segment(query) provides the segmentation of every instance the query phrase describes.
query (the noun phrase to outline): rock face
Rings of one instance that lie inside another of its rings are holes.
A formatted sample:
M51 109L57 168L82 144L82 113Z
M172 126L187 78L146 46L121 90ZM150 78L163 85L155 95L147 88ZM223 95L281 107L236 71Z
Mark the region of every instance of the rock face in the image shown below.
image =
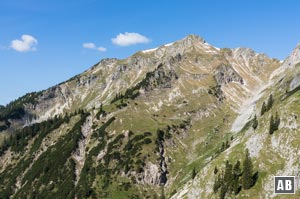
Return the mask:
M216 74L215 73L214 78L215 78L218 85L227 84L231 82L237 82L241 84L245 84L242 82L244 82L242 78L231 66L225 65L221 65L217 67Z
M227 197L234 197L270 198L275 197L271 189L272 185L271 176L279 174L299 175L297 155L288 156L290 152L297 154L297 130L300 125L297 118L300 113L297 109L300 71L299 45L283 63L247 48L221 49L212 46L199 36L189 35L181 40L152 49L138 52L124 60L114 59L104 59L87 70L58 85L37 93L32 93L22 97L6 107L0 107L0 124L1 136L12 135L0 149L0 198L14 197L45 198L48 193L50 197L79 198L154 198L164 194L169 198L218 198L219 194L213 194L214 175L213 170L217 166L221 172L224 168L223 161L228 159L231 161L242 160L245 148L248 148L254 167L260 174L257 183L247 192L243 190L236 196L227 195ZM269 135L270 117L275 117L276 111L280 118L280 124L276 132ZM264 114L260 113L262 103L267 101L271 93L274 98L273 106ZM259 122L255 131L252 126L254 114Z

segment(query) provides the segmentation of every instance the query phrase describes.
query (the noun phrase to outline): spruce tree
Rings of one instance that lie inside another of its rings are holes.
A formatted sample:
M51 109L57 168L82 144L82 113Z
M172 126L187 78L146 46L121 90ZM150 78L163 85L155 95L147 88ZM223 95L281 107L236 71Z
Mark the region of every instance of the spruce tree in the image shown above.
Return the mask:
M240 161L238 160L236 164L234 166L233 170L233 174L236 176L240 176L241 174Z
M233 182L233 191L236 196L239 192L241 188L239 181L239 177L237 176L235 176Z
M250 158L248 149L246 149L245 160L244 158L243 167L242 182L242 186L244 190L250 189L253 184L253 177L252 179L253 173L253 167L251 158Z
M227 139L225 145L226 149L230 147L229 141Z
M218 169L216 165L214 169L214 174L216 175L218 173Z
M103 104L101 102L100 107L100 108L99 112L102 113L103 111Z
M225 149L225 144L226 143L222 142L221 151L222 153Z
M267 111L270 110L273 104L273 97L271 93L268 99L267 106Z
M221 199L225 199L226 194L227 190L227 185L223 184L221 185L220 198Z
M239 177L241 174L240 161L238 160L234 166L233 171L233 177L232 188L232 192L236 195L238 194L241 188L240 186Z
M256 114L255 115L252 121L252 128L255 130L257 128L258 124L258 122Z
M231 182L232 178L232 166L227 159L226 164L224 178L224 183L229 184Z
M266 112L267 108L265 102L263 102L261 110L261 116Z
M280 123L280 119L278 115L278 112L276 112L274 124L274 131L278 130L279 125Z
M194 179L197 173L196 174L195 166L192 171L192 179Z
M215 178L215 183L214 181L213 189L214 193L217 193L218 190L221 186L222 181L221 183L222 179L221 175L219 172L218 177Z

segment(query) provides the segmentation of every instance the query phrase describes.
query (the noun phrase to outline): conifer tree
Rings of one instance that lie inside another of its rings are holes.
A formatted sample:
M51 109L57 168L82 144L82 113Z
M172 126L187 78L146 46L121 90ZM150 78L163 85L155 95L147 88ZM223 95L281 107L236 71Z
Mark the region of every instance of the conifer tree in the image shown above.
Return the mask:
M225 145L226 149L230 147L230 145L227 139Z
M103 104L101 102L100 106L100 110L99 110L101 114L103 111Z
M225 149L225 144L226 143L222 142L221 151L222 153Z
M227 185L223 184L221 185L220 198L221 199L225 199L226 194L227 190Z
M238 160L234 166L233 170L233 174L236 176L240 176L241 174L240 161Z
M266 112L267 108L265 102L263 102L261 110L261 116Z
M238 194L241 188L240 186L239 177L241 174L240 161L238 160L234 166L233 171L233 177L232 188L232 192L236 195Z
M218 177L215 177L215 181L213 187L214 194L215 192L216 194L219 188L220 188L222 179L220 174L219 172Z
M194 179L197 173L196 174L195 166L192 171L192 179Z
M252 121L252 128L255 130L257 128L258 124L258 122L256 114L255 115Z
M267 106L267 111L270 110L273 104L273 97L271 93L268 99Z
M279 125L280 123L280 119L277 112L276 111L275 120L273 116L272 115L270 119L269 134L273 134L274 132L274 131L278 130Z
M216 175L218 173L218 169L216 165L214 169L214 174Z
M233 191L236 196L239 192L241 188L239 181L239 177L237 175L235 178L234 176L233 185Z
M232 178L232 166L227 159L226 164L224 178L224 183L229 184L231 182Z
M250 189L253 184L253 177L252 179L253 173L253 168L252 161L250 157L248 149L246 149L245 160L244 158L243 167L242 182L242 186L244 190Z

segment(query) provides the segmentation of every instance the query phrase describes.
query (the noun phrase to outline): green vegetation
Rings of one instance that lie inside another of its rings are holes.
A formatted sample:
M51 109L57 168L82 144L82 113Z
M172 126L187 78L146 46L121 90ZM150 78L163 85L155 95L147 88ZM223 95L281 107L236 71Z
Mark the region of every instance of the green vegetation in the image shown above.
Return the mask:
M274 95L270 94L268 99L267 104L264 102L263 102L261 110L261 116L263 116L265 112L269 111L272 107L274 102L273 97L273 96Z
M51 198L51 196L59 195L66 196L66 192L70 191L69 188L71 186L74 173L74 161L69 158L70 154L77 145L77 141L80 137L80 129L81 125L85 120L86 114L81 114L82 118L67 135L62 138L55 144L47 149L47 151L41 154L31 167L30 166L34 159L36 152L40 146L43 138L55 129L59 128L61 124L68 122L70 116L58 117L39 123L24 128L10 137L2 147L2 152L10 147L12 151L20 152L20 160L14 165L9 165L5 170L5 172L0 173L0 198L7 198L12 195L14 189L18 178L22 184L27 183L16 193L15 198L27 198L25 197L34 198L36 197L41 198ZM31 146L29 153L22 155L21 154L25 152L25 148L31 138L35 138ZM63 186L67 188L57 193L54 190ZM36 187L35 192L31 187ZM66 142L63 138L64 138L68 141ZM27 168L31 168L28 171Z
M96 115L96 117L99 121L101 115L104 116L106 116L107 113L106 112L103 108L103 104L101 103L99 110Z
M42 140L48 133L57 128L63 123L68 121L68 116L67 116L63 118L61 117L55 117L52 119L39 123L34 124L31 126L27 126L20 130L18 130L13 134L10 135L8 139L5 139L0 147L0 157L10 146L12 151L19 152L25 152L24 148L27 146L29 140L33 138L37 135L38 135L38 137L33 146L32 149L33 152L36 151L40 144Z
M273 134L276 130L277 132L280 123L280 119L277 112L276 113L275 118L274 120L273 115L271 115L269 129L269 134Z
M252 120L252 127L255 131L256 130L258 126L258 122L256 114L255 114L254 118Z
M120 93L117 93L111 102L112 103L116 102L121 99L126 100L124 99L129 99L133 100L140 95L139 90L142 88L148 91L158 87L170 87L169 83L173 78L176 79L178 78L174 71L164 71L163 66L163 64L159 64L157 68L153 71L151 72L147 72L144 79L141 80L141 81L131 88L127 89L124 94Z
M249 155L249 153L248 149L246 149L246 153L245 158L243 162L243 168L242 181L242 185L243 189L250 189L253 184L254 184L252 176L253 176L253 167L251 159Z
M78 198L88 198L90 197L95 198L99 197L108 198L113 198L115 193L110 190L117 189L119 194L123 194L123 197L132 198L140 198L132 190L137 182L135 177L130 174L133 172L139 174L144 172L144 168L147 157L142 155L142 151L145 146L151 144L152 140L150 139L151 133L147 132L140 134L136 134L131 131L127 132L129 137L125 138L124 134L119 134L112 138L113 137L108 136L108 132L106 132L106 128L111 125L115 119L113 116L92 134L92 138L95 139L98 144L93 147L89 152L84 164L76 189L75 194ZM114 183L118 181L117 179L122 172L128 176L128 180L118 184ZM106 148L101 161L96 161L98 154Z
M11 102L7 105L4 108L3 105L0 109L0 121L6 121L9 119L20 119L25 115L24 104L30 104L34 105L37 103L37 99L40 94L41 96L41 92L32 92L34 93L29 93L24 96L19 98L16 100Z
M230 195L238 195L242 188L246 190L251 188L256 182L258 178L258 172L254 173L253 172L253 167L251 158L250 158L248 149L246 149L245 156L243 163L243 171L240 167L240 161L238 160L234 166L227 160L225 166L225 171L220 172L216 177L215 175L215 181L213 186L213 190L215 194L219 192L219 197L222 199L226 198L226 194L229 198ZM217 175L218 171L217 167L215 167L214 174Z
M195 167L194 167L192 171L192 174L191 175L193 180L195 178L197 173Z
M221 85L217 85L213 87L212 87L208 90L208 94L212 95L218 99L219 101L223 101L224 99L223 93L221 89Z
M19 189L15 196L17 198L31 197L44 198L74 198L74 194L75 170L75 164L74 160L70 157L77 147L78 142L82 136L81 131L81 127L86 120L90 113L81 113L81 118L66 135L62 136L54 145L49 147L46 152L41 154L38 158L33 164L31 168L27 171L22 179L22 184L26 184L20 189ZM40 191L36 192L32 191L32 187Z

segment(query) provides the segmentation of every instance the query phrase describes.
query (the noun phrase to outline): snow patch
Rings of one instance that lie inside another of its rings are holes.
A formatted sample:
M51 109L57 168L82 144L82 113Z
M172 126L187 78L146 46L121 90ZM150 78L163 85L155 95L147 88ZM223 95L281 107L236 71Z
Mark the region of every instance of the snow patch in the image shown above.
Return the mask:
M166 47L170 46L174 44L174 42L171 43L163 45Z
M141 51L144 53L147 53L152 52L158 49L159 48L155 48L151 49Z

